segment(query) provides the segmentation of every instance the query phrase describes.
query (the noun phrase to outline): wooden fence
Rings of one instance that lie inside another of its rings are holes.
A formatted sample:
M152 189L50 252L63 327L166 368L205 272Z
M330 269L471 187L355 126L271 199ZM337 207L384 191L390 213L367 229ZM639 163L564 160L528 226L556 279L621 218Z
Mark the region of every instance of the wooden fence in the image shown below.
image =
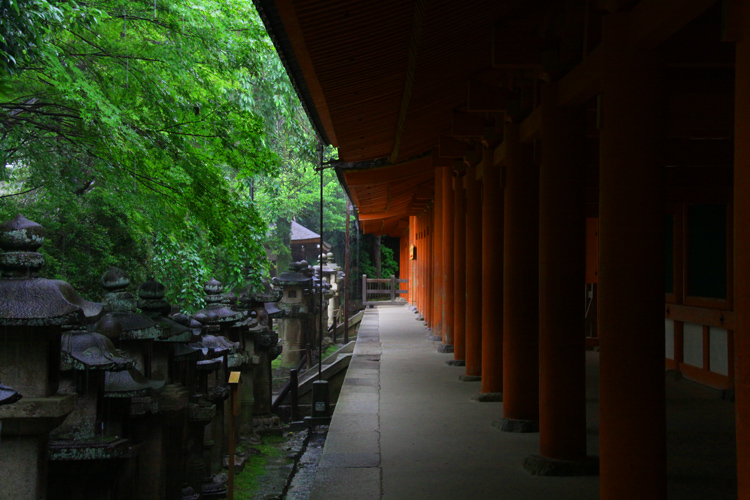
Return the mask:
M407 294L408 290L398 288L401 283L408 283L408 279L396 279L393 274L390 278L382 279L367 278L367 275L362 275L362 295L363 305L394 305L404 303L400 298L400 294Z

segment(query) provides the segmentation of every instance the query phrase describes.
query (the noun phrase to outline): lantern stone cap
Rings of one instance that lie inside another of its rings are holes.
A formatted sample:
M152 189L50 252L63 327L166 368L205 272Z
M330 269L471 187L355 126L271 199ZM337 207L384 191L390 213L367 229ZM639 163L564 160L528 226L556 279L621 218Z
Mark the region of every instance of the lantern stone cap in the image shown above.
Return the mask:
M73 331L62 334L60 369L67 370L86 371L90 370L111 371L120 371L134 368L135 362L123 353L117 350L111 340L103 335L95 332L79 331Z
M22 398L22 395L10 387L0 384L0 406L14 403Z
M251 291L248 288L248 293L252 302L259 303L278 302L283 296L283 290L272 287L270 282L266 279L262 279L260 286Z
M307 261L301 261L290 264L289 271L281 274L280 276L273 278L274 285L281 286L308 286L311 281L312 277L309 273L310 270Z
M156 381L146 378L141 372L134 368L117 372L106 372L105 379L104 396L110 398L125 398L151 395L155 391L161 390L165 385L167 381Z
M70 284L64 281L39 278L31 279L14 279L0 279L0 326L45 326L71 324L94 321L102 314L102 304L88 301L79 296Z
M201 354L201 349L197 347L190 345L181 343L177 343L173 345L174 349L174 353L175 359L183 360L194 359L198 359Z
M284 311L278 308L276 302L266 302L264 305L270 319L277 318L284 316Z

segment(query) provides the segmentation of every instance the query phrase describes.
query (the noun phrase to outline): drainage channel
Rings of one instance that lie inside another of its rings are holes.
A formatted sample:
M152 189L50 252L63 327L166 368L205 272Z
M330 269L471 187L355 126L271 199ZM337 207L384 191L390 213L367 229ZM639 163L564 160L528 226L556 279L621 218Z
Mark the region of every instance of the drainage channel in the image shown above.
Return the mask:
M268 435L252 444L245 442L240 445L241 451L236 461L235 500L308 500L328 432L328 426L315 426L303 430L287 432L281 435Z

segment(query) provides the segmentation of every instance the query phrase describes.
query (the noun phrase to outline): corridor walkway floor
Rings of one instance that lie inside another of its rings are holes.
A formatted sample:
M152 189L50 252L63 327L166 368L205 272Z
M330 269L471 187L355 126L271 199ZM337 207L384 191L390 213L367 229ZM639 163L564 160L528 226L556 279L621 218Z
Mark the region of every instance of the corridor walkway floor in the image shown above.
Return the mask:
M367 309L359 334L354 354L333 418L310 500L376 500L508 499L585 500L599 498L597 477L559 478L532 476L522 468L523 458L538 451L538 434L516 434L501 432L491 424L502 416L502 403L478 402L473 399L479 392L479 383L458 381L465 368L445 365L454 355L438 353L434 342L428 340L429 331L405 305ZM734 452L734 405L719 398L717 392L692 383L668 379L669 499L736 499ZM588 446L590 455L596 455L598 447L598 355L590 351L587 355Z

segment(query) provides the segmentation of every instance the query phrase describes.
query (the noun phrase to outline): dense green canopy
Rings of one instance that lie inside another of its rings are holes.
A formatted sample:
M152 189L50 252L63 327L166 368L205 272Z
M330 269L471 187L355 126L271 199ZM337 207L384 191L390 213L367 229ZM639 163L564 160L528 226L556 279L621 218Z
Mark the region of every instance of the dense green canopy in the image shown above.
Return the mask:
M282 255L288 252L288 226L292 218L319 232L319 174L315 172L317 140L295 92L251 2L232 0L165 1L95 0L85 3L38 0L0 0L0 156L0 219L6 220L20 212L48 229L46 276L68 280L87 298L100 298L99 276L111 265L125 269L135 284L152 275L167 285L168 297L189 311L202 303L202 284L213 275L230 287L257 281L268 267L264 245ZM332 170L325 171L325 238L342 249L346 198ZM336 152L327 150L326 160Z

